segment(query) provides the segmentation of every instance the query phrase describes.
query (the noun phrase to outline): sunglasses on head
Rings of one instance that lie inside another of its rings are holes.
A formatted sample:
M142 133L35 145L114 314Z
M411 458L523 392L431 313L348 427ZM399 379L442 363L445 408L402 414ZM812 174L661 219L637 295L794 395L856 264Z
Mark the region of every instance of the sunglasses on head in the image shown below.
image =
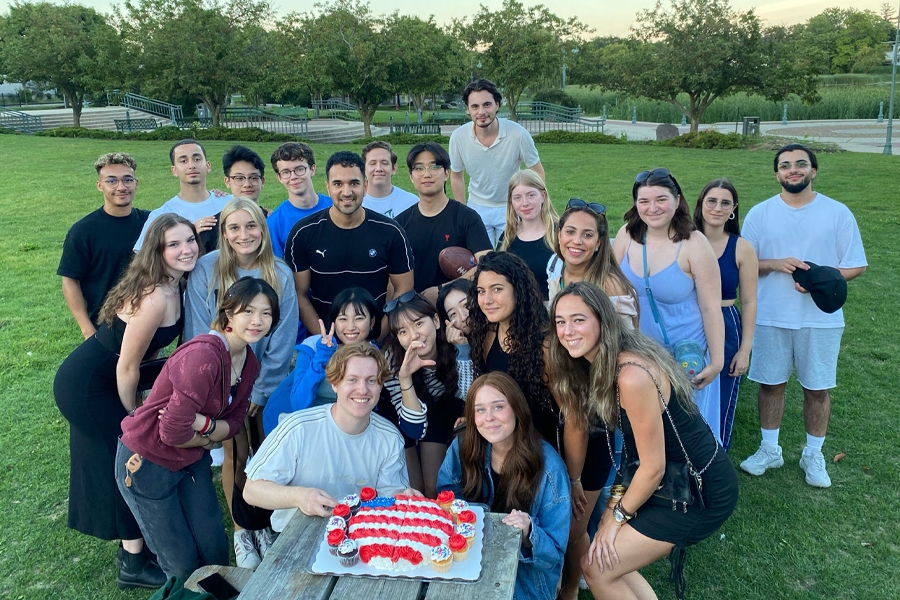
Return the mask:
M662 168L658 168L653 170L646 170L638 173L635 177L633 189L633 196L634 196L639 185L652 176L659 179L671 179L678 191L679 195L683 196L680 186L672 173L668 169Z
M387 302L384 306L384 312L385 314L389 313L398 307L400 303L404 304L410 302L416 295L415 290L410 290L391 300Z
M604 204L590 202L590 203L580 199L573 198L568 201L565 209L576 208L587 208L599 215L605 214L606 208Z

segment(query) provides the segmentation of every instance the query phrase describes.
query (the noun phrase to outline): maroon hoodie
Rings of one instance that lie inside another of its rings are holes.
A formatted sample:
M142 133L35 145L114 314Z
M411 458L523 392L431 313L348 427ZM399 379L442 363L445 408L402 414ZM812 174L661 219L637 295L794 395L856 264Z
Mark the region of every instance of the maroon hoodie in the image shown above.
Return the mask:
M158 465L175 472L200 460L204 451L203 447L181 448L175 446L188 442L194 437L193 424L196 412L228 423L230 440L239 432L248 411L252 388L260 369L260 363L248 345L246 359L235 396L228 405L231 359L225 340L220 334L211 333L197 336L181 346L168 358L145 403L122 421L122 443L130 450ZM165 413L159 419L159 410L165 408Z

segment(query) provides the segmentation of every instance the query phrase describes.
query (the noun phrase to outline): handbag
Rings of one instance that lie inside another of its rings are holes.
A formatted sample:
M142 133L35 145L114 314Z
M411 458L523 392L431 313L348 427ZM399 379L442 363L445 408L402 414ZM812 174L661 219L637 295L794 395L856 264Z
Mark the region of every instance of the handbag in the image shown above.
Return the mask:
M678 341L674 346L673 351L676 362L681 365L690 380L706 367L706 351L698 341L691 339ZM643 240L643 262L645 287L654 319L661 331L666 346L671 347L665 328L651 289L648 275L646 241L646 235Z
M699 503L701 507L706 508L703 496L703 482L702 475L706 472L717 456L719 445L715 440L715 451L707 464L698 471L691 460L681 440L668 407L665 401L658 383L646 367L636 362L628 361L618 366L616 376L617 383L618 374L625 365L638 366L647 372L657 389L658 397L669 420L670 424L685 458L684 463L666 461L664 474L657 488L647 501L653 504L671 506L674 512L681 504L683 512L687 513L687 507ZM617 469L618 478L623 486L628 487L641 462L638 456L629 459L624 443L621 469ZM616 398L619 411L619 429L622 430L621 411L618 384L616 384ZM611 458L615 464L609 432L607 430L607 443Z
M241 527L250 531L257 531L269 527L271 523L270 519L273 511L255 506L247 502L243 497L243 489L237 484L237 468L236 443L232 439L232 463L235 473L232 495L232 516L235 523Z

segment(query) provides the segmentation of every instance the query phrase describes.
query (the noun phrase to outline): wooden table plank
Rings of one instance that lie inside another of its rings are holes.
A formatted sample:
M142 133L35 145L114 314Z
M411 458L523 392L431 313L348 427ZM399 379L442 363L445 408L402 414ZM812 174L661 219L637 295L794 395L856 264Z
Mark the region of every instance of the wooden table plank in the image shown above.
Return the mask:
M419 600L422 594L423 582L414 580L402 580L386 578L376 578L343 576L338 578L338 581L331 595L329 600L361 600L378 599L401 600Z
M319 545L323 528L324 519L304 516L298 511L278 538L245 587L245 591L240 596L241 600L297 599L304 600L326 600L337 582L337 577L311 574L306 570Z
M507 515L498 513L486 513L484 528L484 536L485 544L482 551L482 577L480 581L470 584L434 580L429 584L425 600L455 600L464 597L468 600L512 600L518 565L518 555L521 542L520 530L502 523L502 518Z
M196 592L202 591L196 583L214 573L219 573L223 578L240 592L246 585L250 578L253 574L253 570L245 568L215 565L211 565L198 568L185 583L185 587Z

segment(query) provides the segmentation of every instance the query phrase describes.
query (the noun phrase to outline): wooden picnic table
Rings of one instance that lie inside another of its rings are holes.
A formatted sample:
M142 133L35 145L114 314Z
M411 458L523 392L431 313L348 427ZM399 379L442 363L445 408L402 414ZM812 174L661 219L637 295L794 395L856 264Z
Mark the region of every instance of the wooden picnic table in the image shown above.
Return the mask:
M197 570L187 582L187 587L197 590L196 582L214 572L218 572L240 591L240 600L363 600L367 598L389 598L393 600L418 600L424 596L425 600L455 600L462 597L472 600L508 600L513 597L521 536L519 530L502 523L503 513L485 513L482 571L481 579L474 583L435 580L431 582L390 577L378 578L311 574L308 569L322 539L325 518L304 516L299 510L278 538L254 573L249 576L249 570L230 567L208 566Z

